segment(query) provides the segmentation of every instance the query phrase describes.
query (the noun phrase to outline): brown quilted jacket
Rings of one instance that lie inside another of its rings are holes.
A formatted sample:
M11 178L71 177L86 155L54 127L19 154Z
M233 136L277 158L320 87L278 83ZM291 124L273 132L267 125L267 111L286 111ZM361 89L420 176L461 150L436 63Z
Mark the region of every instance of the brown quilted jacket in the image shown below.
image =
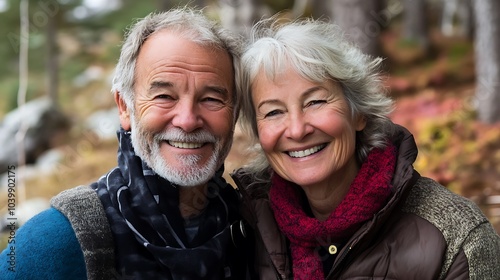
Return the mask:
M412 165L417 155L417 149L412 135L405 128L400 128L393 141L398 148L397 166L393 180L394 194L386 206L356 232L338 254L326 279L454 279L500 280L500 238L482 212L472 201L455 194L431 179L422 177L414 170ZM232 175L245 201L243 212L253 232L255 242L254 277L260 279L293 279L288 243L286 237L281 234L274 219L267 195L268 184L253 184L249 176L239 170Z

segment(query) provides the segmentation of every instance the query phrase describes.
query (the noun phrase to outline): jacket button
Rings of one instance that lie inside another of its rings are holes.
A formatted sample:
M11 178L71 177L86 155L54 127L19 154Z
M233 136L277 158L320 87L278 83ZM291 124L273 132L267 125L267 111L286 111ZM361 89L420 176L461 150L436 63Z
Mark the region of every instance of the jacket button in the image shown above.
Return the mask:
M334 245L330 245L328 249L329 254L333 255L337 253L337 247Z

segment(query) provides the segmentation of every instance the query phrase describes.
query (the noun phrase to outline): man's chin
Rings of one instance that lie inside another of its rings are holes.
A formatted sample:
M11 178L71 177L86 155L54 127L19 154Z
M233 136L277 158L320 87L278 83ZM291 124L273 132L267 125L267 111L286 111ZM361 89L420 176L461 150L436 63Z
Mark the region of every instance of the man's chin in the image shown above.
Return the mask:
M215 168L210 168L206 166L196 165L187 165L187 168L177 168L173 167L169 168L162 165L161 167L156 166L152 168L159 176L172 183L178 186L185 187L192 187L199 186L205 184L214 176L215 172Z
M212 176L208 178L192 178L198 176L193 176L193 174L189 174L191 175L185 175L185 177L184 178L180 178L177 176L168 178L168 176L164 177L160 175L162 177L168 181L176 186L183 188L191 188L206 184L210 179Z
M156 147L150 154L149 161L152 165L150 165L154 172L166 180L176 185L184 187L193 187L205 184L213 177L215 173L222 164L218 158L217 153L212 153L210 157L206 157L201 155L184 155L180 156L168 155L162 155L160 147Z

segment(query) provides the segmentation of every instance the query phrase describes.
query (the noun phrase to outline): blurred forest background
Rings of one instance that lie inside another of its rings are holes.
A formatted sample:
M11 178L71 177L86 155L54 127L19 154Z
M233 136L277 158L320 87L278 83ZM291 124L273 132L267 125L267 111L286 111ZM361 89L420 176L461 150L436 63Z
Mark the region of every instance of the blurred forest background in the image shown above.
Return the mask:
M110 90L110 82L126 27L135 20L155 11L165 10L178 5L191 5L204 8L207 15L245 37L254 20L281 12L281 16L289 18L312 17L334 21L345 29L347 35L367 53L384 58L385 80L390 93L397 101L397 107L391 118L414 133L420 151L415 168L422 174L435 179L454 192L474 200L484 211L500 233L500 51L500 1L496 0L205 0L189 1L161 0L137 1L127 0L0 0L0 96L0 204L0 226L4 226L8 205L9 176L15 175L15 213L20 223L49 206L49 198L65 189L92 182L116 165L116 131L119 125L117 112ZM251 156L244 151L250 144L238 129L231 153L226 163L226 174L241 165Z

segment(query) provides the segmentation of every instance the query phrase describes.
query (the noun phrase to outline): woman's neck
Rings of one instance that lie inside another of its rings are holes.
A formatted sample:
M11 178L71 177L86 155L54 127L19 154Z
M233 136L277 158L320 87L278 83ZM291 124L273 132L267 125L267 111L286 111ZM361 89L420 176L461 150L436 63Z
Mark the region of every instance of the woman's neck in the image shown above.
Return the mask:
M308 186L301 186L305 193L311 210L315 218L321 221L326 220L343 199L349 190L352 183L358 172L359 168L354 158L344 168L321 183Z

